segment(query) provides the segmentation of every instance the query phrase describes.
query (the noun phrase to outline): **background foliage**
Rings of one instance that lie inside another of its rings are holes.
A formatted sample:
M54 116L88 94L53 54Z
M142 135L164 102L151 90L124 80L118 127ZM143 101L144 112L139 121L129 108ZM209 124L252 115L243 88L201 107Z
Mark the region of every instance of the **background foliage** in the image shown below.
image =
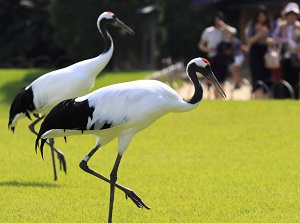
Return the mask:
M145 17L136 12L140 8L149 5L156 5L159 10L157 33L157 60L159 65L162 58L170 57L176 60L188 60L200 53L197 49L197 45L201 32L210 22L210 16L214 9L209 7L199 8L192 5L192 1L170 0L165 1L161 0L130 0L124 1L108 0L11 0L0 0L0 66L4 67L11 66L42 66L51 62L52 66L61 66L73 62L98 55L102 51L103 43L96 26L97 17L104 11L112 11L124 22L135 30L136 35L132 37L127 35L122 35L115 27L108 27L114 39L116 52L109 67L139 67L141 63L142 36L145 24Z

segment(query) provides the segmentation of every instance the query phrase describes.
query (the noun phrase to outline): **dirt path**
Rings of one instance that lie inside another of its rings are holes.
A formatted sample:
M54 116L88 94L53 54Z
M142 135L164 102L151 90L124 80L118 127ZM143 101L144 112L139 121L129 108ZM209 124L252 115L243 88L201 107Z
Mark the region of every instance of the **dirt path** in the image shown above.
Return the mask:
M224 88L224 89L227 96L226 100L250 100L251 98L251 87L248 85L242 85L240 88L233 91L231 89L232 86L227 81L224 87ZM194 92L193 84L189 83L185 83L183 86L175 90L184 98L190 98ZM207 88L207 86L203 84L203 98L212 100L215 99L214 92L213 92L214 87Z

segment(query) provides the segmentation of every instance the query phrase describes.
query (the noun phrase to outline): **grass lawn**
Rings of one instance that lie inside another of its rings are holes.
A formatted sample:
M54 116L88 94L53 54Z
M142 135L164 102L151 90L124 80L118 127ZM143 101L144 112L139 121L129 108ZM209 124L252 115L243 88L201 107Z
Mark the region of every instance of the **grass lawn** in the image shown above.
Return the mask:
M271 100L255 101L211 101L203 100L195 110L187 113L172 113L162 118L147 129L136 135L124 156L119 168L118 183L134 190L152 210L138 209L130 200L126 200L122 192L116 191L113 222L188 222L228 223L244 222L273 223L284 222L289 223L300 222L300 108L299 101L284 100L280 101ZM68 168L67 176L62 172L58 173L58 181L54 183L51 163L50 150L45 146L44 161L34 150L35 137L26 129L30 122L27 118L19 121L15 134L7 131L8 113L10 103L14 95L9 94L22 85L40 70L32 70L27 74L20 70L0 71L0 129L1 133L0 148L1 175L0 184L0 222L107 222L109 199L109 185L82 171L77 165L94 145L95 140L93 136L68 137L68 144L61 139L56 139L56 147L63 151L66 157ZM117 141L114 140L93 156L89 163L90 167L108 176L110 172L117 154ZM140 73L133 77L128 74L108 73L97 79L96 87L109 83L124 81L145 76L145 73Z

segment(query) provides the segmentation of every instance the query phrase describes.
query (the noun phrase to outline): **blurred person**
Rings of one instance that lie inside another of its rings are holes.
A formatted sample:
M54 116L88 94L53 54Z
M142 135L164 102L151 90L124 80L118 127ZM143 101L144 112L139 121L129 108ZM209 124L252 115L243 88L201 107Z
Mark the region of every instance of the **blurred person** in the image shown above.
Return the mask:
M272 33L274 33L277 27L282 21L283 19L284 21L284 10L287 4L291 2L292 1L283 1L281 5L279 16L278 14L276 18L273 22L272 25Z
M209 60L212 65L214 74L217 78L223 87L226 77L227 70L228 64L226 63L221 63L218 57L220 53L218 52L218 48L222 42L228 43L230 42L229 35L235 35L237 31L235 28L230 26L225 22L225 18L223 12L218 11L213 18L213 25L205 29L202 34L200 40L198 44L198 48L202 51L206 53ZM220 97L215 90L215 98ZM226 43L225 46L226 48Z
M240 88L242 83L241 72L241 68L243 63L245 59L243 51L243 47L241 41L233 34L230 35L230 39L233 49L234 61L231 65L230 63L229 69L231 74L231 76L234 82L234 89L238 89Z
M257 84L259 80L269 85L271 84L271 75L270 70L265 67L264 60L264 56L268 49L268 45L272 45L275 41L271 38L271 34L270 32L271 28L271 24L266 7L262 5L260 5L257 10L252 21L246 28L245 33L247 34L246 38L249 49L249 63L253 89L254 97L257 98L264 98L265 94L263 87L258 85Z
M283 13L286 6L290 1L283 1L281 5L281 7L279 15L277 15L277 17L273 22L271 32L273 37L275 31L278 26L282 21L284 18L284 13ZM278 83L282 78L281 72L281 68L276 68L271 70L272 82L274 83ZM279 46L279 50L281 48L281 44L275 44Z
M300 60L300 22L297 21L299 14L299 6L296 2L291 2L286 5L283 11L284 18L278 25L274 32L273 37L276 43L282 44L282 48L281 53L282 53L281 68L282 77L292 86L295 92L297 99L299 95L297 92L297 85L299 82L299 76L300 68L291 62L293 56Z

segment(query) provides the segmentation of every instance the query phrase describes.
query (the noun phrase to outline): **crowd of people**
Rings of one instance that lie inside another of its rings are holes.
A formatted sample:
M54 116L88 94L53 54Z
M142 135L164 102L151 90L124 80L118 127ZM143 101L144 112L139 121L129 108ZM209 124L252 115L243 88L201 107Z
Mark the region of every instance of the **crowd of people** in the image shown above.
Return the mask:
M264 98L266 93L266 88L261 83L270 88L275 80L284 80L288 83L294 94L295 98L299 98L300 53L300 23L298 19L300 12L298 3L293 2L287 2L282 6L281 17L271 21L269 12L265 6L259 5L251 20L246 26L243 31L245 39L245 44L237 37L237 29L228 24L222 12L217 12L213 19L212 25L204 30L201 36L198 46L199 50L205 53L213 66L213 70L220 83L224 85L225 80L229 71L233 80L235 89L240 88L242 84L241 71L241 67L245 60L245 54L248 54L248 61L254 98ZM271 49L275 49L278 54L278 67L267 67L265 56ZM285 91L283 97L290 97L290 91ZM219 95L215 94L216 98Z

